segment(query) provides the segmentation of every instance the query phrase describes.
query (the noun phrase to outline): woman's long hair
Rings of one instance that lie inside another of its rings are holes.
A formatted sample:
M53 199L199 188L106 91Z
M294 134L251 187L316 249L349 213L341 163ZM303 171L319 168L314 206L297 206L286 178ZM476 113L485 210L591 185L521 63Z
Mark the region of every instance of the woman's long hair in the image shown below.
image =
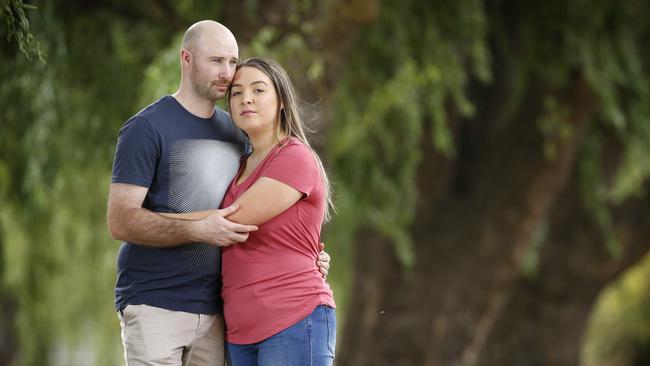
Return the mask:
M327 222L331 217L331 212L335 210L332 197L332 188L322 161L308 142L305 131L307 129L304 125L300 112L297 95L288 75L282 66L274 61L262 58L250 58L238 64L235 71L237 71L244 67L252 67L264 73L272 82L279 100L276 116L279 116L279 122L276 129L276 136L279 142L281 132L283 132L288 136L297 138L304 144L310 148L318 165L322 181L325 188L325 210L324 221ZM230 87L227 93L228 99L227 104L229 110L232 87Z

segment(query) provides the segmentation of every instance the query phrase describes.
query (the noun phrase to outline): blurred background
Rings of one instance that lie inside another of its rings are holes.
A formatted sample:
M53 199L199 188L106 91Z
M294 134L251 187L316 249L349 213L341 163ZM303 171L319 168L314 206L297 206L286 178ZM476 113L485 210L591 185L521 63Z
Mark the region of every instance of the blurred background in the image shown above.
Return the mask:
M313 140L335 182L337 215L323 232L332 260L330 277L338 307L337 365L428 365L489 366L493 365L650 366L650 3L645 0L552 0L542 1L488 0L310 0L280 1L150 0L36 1L0 0L0 365L23 366L123 364L119 324L113 308L117 243L107 235L105 207L117 132L126 119L161 96L175 91L179 78L178 49L183 31L195 21L212 18L230 27L239 41L241 58L264 55L286 66L313 118Z

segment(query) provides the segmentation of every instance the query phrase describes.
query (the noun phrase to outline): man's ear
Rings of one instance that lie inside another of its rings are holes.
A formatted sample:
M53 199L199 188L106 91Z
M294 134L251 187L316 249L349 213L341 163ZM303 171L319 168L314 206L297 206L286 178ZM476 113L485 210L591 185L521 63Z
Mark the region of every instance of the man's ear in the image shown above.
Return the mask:
M184 63L188 64L191 62L192 56L192 55L189 50L185 49L181 49L181 53L180 58L181 56L181 62Z

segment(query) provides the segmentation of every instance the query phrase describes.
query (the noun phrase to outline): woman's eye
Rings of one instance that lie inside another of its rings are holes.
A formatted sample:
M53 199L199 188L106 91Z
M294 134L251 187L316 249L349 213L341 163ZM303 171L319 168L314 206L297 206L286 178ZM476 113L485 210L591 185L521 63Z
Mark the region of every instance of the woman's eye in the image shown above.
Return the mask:
M242 93L239 91L234 91L230 94L233 96L238 96Z

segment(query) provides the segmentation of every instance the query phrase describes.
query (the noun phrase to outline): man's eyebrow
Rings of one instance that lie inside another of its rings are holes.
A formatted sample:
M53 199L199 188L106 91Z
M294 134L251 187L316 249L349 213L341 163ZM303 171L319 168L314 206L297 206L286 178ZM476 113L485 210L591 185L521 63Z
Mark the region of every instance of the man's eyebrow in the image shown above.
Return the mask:
M210 55L209 58L214 59L227 59L230 57L224 56ZM232 57L230 58L232 61L239 62L239 58L237 57Z

